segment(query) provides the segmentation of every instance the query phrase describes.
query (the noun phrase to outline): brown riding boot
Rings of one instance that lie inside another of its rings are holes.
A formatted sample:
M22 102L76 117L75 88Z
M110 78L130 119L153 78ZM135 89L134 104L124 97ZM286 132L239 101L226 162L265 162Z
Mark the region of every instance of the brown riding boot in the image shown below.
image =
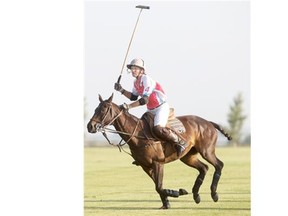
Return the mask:
M169 129L165 127L162 127L158 125L159 126L154 126L153 130L157 136L158 136L165 141L169 142L173 144L176 150L178 158L180 156L182 152L186 149L187 144L181 139L173 132Z
M175 150L176 148L177 156L179 157L185 149L186 149L187 145L184 141L185 140L180 139L176 134L171 131L170 132L170 133L168 137L174 145Z

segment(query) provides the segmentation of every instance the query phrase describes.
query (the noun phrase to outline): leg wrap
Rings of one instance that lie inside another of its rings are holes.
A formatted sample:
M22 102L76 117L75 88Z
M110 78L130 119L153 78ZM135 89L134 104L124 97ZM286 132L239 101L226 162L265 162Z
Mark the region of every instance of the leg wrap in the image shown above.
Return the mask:
M199 178L197 178L194 184L192 191L193 195L194 193L198 193L199 191L199 189L203 182L203 179Z
M212 185L216 184L217 185L219 180L221 176L221 173L217 173L215 172L213 176L213 178Z
M164 189L163 192L164 195L174 197L179 197L179 191L172 190L168 189Z
M210 187L212 193L215 193L216 191L219 179L220 179L221 173L219 173L215 172L213 176L213 180L211 185L211 189Z

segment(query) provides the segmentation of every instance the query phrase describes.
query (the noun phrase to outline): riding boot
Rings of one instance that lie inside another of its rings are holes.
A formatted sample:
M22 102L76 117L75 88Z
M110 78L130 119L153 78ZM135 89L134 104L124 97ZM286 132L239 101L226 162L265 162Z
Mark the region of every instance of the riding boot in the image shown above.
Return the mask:
M155 134L165 141L169 142L173 144L175 149L176 149L177 154L178 158L185 149L186 149L187 145L184 141L185 140L180 139L176 134L169 129L165 127L162 127L158 125L156 127L155 125L153 129L155 133Z
M171 131L170 132L170 133L168 137L168 139L169 137L171 141L173 141L174 147L176 150L178 158L186 148L187 146L187 145L184 140L180 139L176 134Z

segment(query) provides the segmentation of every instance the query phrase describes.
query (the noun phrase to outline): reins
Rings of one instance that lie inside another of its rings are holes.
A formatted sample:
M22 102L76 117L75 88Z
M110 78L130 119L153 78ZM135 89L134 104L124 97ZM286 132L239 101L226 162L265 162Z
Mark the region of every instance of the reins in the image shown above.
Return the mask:
M113 122L123 114L123 110L120 111L109 123L105 124L105 122L104 122L110 110L112 109L113 112L111 105L105 114L98 129L98 131L100 131L110 145L115 146L117 146L120 152L121 152L122 149L123 151L131 156L132 156L131 154L123 149L123 146L129 142L133 137L139 139L144 139L151 140L151 138L144 136L135 135L135 134L140 122L140 119L137 120L137 122L136 126L133 131L132 134L130 133L125 132L112 129L107 127L113 124ZM123 139L122 138L118 144L113 144L108 137L107 133L112 133L120 135L120 134L130 136L128 140L123 143L122 144ZM94 121L92 117L91 121ZM153 137L152 139L154 140Z

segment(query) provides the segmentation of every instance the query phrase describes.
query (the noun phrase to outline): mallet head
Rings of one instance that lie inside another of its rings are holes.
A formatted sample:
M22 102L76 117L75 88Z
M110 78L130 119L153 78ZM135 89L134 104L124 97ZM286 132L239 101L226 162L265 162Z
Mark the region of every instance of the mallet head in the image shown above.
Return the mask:
M136 8L145 9L150 9L150 7L149 6L139 5L137 6L136 7Z

